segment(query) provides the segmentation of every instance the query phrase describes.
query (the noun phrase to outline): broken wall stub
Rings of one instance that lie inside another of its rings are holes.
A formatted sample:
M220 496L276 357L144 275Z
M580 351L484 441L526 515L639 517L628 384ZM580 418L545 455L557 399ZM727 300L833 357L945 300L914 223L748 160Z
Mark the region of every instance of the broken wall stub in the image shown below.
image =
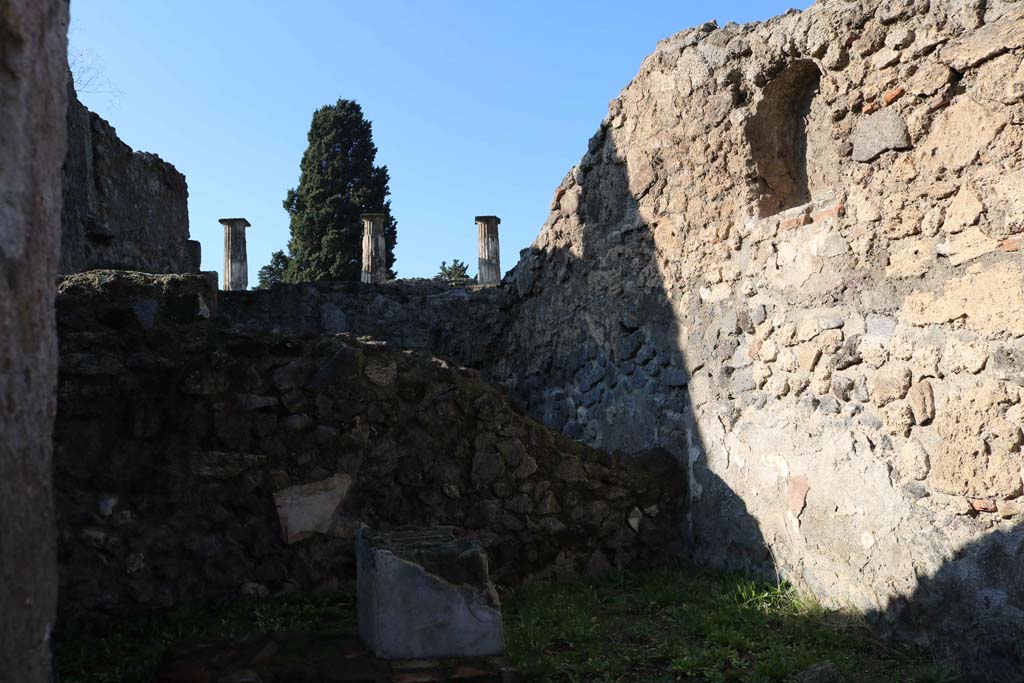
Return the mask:
M199 271L194 240L190 246L187 202L188 192L184 175L154 154L134 151L119 139L109 123L85 107L75 96L73 87L69 84L67 123L68 149L64 164L64 202L59 273L67 274L96 269L111 268L156 273L194 273Z
M954 649L962 645L989 665L1022 660L1021 646L1010 637L1024 626L1024 584L1020 578L1024 404L1024 276L1020 253L1024 231L1024 8L1017 2L832 1L757 24L703 25L663 40L615 101L581 159L556 190L549 219L506 282L520 299L490 373L548 425L600 448L666 448L690 469L690 499L685 529L697 562L783 575L832 606L853 606Z

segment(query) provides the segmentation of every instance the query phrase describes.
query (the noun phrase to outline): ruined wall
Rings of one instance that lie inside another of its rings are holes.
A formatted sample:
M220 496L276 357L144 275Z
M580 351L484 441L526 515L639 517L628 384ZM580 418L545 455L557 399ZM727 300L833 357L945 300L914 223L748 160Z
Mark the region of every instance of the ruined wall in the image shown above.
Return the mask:
M109 123L83 106L70 87L67 120L68 149L64 165L64 202L62 226L60 272L65 274L100 268L113 268L159 273L193 273L199 270L199 243L189 240L187 201L188 192L185 177L172 166L153 154L134 151L120 140Z
M51 439L57 366L57 348L53 312L54 281L57 271L61 201L61 162L65 154L64 114L66 110L68 3L64 0L4 0L0 7L0 676L5 680L41 683L51 681L50 642L56 615L56 560L51 468Z
M292 336L240 330L218 316L217 294L203 276L158 276L96 270L61 280L57 303L60 349L59 401L54 436L60 543L61 615L78 620L148 611L206 597L343 587L354 578L353 534L361 522L377 528L443 524L465 528L487 546L497 583L662 562L678 552L678 521L685 494L681 469L670 455L657 451L638 459L610 455L574 442L515 411L502 391L480 380L476 371L455 368L431 356L341 334Z
M1024 283L1020 247L1024 231L1024 5L1018 2L826 1L758 25L700 26L662 41L610 109L582 160L557 188L550 215L535 243L507 280L522 299L493 375L548 424L600 448L666 448L689 466L690 509L684 526L698 562L784 575L831 605L859 608L959 652L1000 680L1023 665L1019 634L1024 623L1021 451L1024 416Z
M499 351L513 305L507 289L491 287L456 287L437 280L395 280L379 286L366 287L354 282L331 282L304 284L279 284L270 289L241 292L221 292L218 316L234 329L252 332L294 335L351 333L389 342L407 349L427 351L466 366L481 369L489 368Z

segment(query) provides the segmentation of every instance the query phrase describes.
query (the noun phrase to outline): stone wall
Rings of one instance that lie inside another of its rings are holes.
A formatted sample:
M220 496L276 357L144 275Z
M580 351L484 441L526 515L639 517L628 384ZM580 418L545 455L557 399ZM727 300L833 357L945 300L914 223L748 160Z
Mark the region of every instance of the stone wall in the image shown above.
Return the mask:
M298 285L280 284L270 289L244 292L221 292L220 297L220 318L228 325L241 331L293 335L352 333L390 342L407 349L427 351L467 366L482 369L489 368L499 350L514 302L504 288L468 286L459 288L437 280L393 280L380 286L366 287L354 282L330 282Z
M50 648L56 613L56 565L51 463L57 360L53 299L59 252L61 196L61 163L65 153L64 115L66 110L68 3L64 0L5 0L0 7L0 673L3 680L37 683L51 682Z
M354 577L353 536L361 522L377 528L443 524L461 527L488 547L494 579L501 583L661 562L678 552L678 523L685 494L680 467L667 453L654 451L638 459L611 455L569 440L513 409L502 391L480 380L476 371L455 367L428 354L397 349L380 341L362 342L347 334L285 335L238 328L219 316L217 294L203 276L153 276L113 271L94 271L62 279L57 304L61 351L59 403L55 433L55 471L60 538L61 615L78 620L148 611L199 598L342 587Z
M665 448L689 466L690 504L685 527L695 559L705 564L781 574L832 606L853 606L959 652L996 677L1023 666L1019 634L1024 623L1021 451L1024 416L1024 277L1019 247L1024 237L1024 6L1017 1L828 0L758 25L704 25L663 40L611 107L585 154L554 194L550 218L507 282L521 299L491 374L547 424L599 448Z
M187 199L188 193L185 177L172 166L153 154L134 151L119 139L109 123L83 106L70 87L67 121L68 150L64 165L64 199L60 272L66 274L101 268L113 268L159 273L193 273L199 270L199 243L189 240Z

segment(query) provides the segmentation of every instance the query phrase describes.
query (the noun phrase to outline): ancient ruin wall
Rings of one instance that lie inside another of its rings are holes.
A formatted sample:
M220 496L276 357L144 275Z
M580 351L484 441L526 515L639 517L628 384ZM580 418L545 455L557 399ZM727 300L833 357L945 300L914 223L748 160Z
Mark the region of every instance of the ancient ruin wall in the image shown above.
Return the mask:
M57 357L56 331L53 319L54 280L57 272L61 194L61 162L65 154L64 115L66 108L68 3L63 0L5 0L0 7L0 673L4 680L42 683L53 680L50 655L56 608L56 568L51 462Z
M682 471L669 454L655 451L640 459L611 455L576 443L516 411L502 391L480 380L477 373L426 355L342 334L289 335L239 329L220 316L217 295L206 277L94 271L62 279L59 288L60 375L54 462L59 519L61 616L83 620L151 611L202 598L344 587L355 577L353 538L359 523L383 530L401 525L455 525L483 541L491 557L492 576L501 583L664 562L678 552L678 521L686 497Z
M513 305L506 289L497 287L457 286L436 280L406 279L371 287L354 282L328 282L297 284L278 284L269 289L238 292L221 292L219 296L219 316L224 323L236 329L250 332L297 335L350 333L389 342L406 349L425 351L476 369L489 368L498 353Z
M60 273L65 274L100 268L114 268L155 273L193 273L199 270L199 243L189 240L186 178L171 165L153 154L134 151L119 139L109 123L82 105L70 87L67 121L68 150L64 165L64 202L62 225Z
M1024 576L1021 565L1024 289L1020 244L1024 239L1024 4L1018 2L830 1L759 24L698 27L661 42L611 108L583 158L557 190L548 222L508 281L522 299L494 375L549 425L598 447L629 449L665 447L689 466L691 501L684 528L701 563L780 573L833 606L854 606L951 643L970 642L974 657L994 667L1023 657L1015 635L1024 623Z

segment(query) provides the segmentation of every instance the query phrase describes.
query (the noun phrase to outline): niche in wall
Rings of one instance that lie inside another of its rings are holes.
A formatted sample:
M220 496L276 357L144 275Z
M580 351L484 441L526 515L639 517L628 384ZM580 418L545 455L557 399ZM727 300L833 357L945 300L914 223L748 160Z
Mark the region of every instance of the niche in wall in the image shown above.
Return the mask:
M822 72L812 60L799 60L790 64L775 78L766 85L753 117L746 124L745 132L757 171L756 181L759 193L759 215L763 217L810 202L817 191L833 186L838 173L838 156L831 135L831 116L824 103L818 96Z

